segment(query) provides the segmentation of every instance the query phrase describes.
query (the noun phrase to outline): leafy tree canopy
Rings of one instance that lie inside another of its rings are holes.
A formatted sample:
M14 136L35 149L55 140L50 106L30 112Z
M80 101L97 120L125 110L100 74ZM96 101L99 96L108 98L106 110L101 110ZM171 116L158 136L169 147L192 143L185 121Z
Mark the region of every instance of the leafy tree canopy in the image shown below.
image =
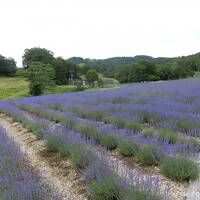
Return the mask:
M40 95L44 92L44 90L54 85L54 81L55 73L54 69L50 64L46 64L39 62L33 62L30 66L28 70L29 76L29 84L30 94L35 96Z
M33 47L35 48L25 49L23 57L22 56L23 62L23 67L27 68L34 62L40 62L46 64L52 64L52 63L54 59L54 53L44 48L37 47Z
M90 85L94 85L94 82L97 81L98 81L98 72L97 74L96 70L89 70L86 74L86 78L89 84Z
M79 75L80 74L78 74L80 70L78 66L77 65L72 63L67 60L64 59L60 57L57 58L53 60L53 66L55 70L55 79L57 84L68 84L70 78L74 78L72 79L74 80L78 79Z
M1 55L0 56L0 76L11 76L15 75L17 67L16 68L16 63L14 59L12 58L7 58Z

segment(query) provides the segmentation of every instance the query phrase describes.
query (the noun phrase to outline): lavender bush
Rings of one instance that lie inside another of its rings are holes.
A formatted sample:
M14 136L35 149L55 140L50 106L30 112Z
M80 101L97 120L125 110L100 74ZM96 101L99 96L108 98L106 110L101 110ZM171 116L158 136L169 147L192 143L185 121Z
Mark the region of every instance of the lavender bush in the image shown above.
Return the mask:
M4 129L0 126L0 199L4 200L14 200L12 199L19 200L25 199L34 200L60 199L58 195L52 193L47 185L41 182L39 176L35 173L31 167L24 158L19 149L12 139L8 138Z

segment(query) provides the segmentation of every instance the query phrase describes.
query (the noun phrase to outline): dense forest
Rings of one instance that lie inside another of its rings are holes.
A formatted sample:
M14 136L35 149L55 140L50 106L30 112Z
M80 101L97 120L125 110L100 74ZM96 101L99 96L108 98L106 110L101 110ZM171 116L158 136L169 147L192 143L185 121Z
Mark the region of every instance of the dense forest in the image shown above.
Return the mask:
M67 59L60 57L54 57L54 53L47 49L38 47L36 47L29 49L25 49L24 54L22 58L23 64L23 68L17 68L15 60L12 58L7 58L3 56L0 56L0 76L11 76L18 75L22 76L27 75L27 72L34 74L42 74L51 71L51 76L53 80L56 84L68 84L70 79L76 80L80 80L84 78L90 77L88 81L94 80L98 80L96 73L94 71L101 74L105 77L115 78L122 83L128 83L146 81L168 80L184 78L193 76L195 71L200 71L200 53L195 54L187 56L170 58L160 57L156 58L149 56L141 55L133 57L116 57L105 59L84 59L80 57L74 57ZM41 80L43 82L45 78L44 76ZM40 69L40 72L36 71ZM91 78L91 75L95 76Z
M73 57L69 59L69 61L80 66L86 66L89 68L95 68L99 73L103 73L105 77L110 77L118 79L121 83L132 82L144 81L155 80L166 80L183 78L193 76L193 73L200 70L200 53L195 54L187 56L170 58L165 57L161 57L155 58L150 56L140 55L133 57L116 57L105 59L84 59L80 57Z

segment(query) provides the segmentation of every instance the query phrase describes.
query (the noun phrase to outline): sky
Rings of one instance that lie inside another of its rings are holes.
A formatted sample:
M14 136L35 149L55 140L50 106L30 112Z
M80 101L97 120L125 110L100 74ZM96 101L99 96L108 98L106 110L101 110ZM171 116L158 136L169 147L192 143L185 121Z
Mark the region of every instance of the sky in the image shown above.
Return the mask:
M23 53L25 48L39 47L46 48L54 52L55 56L61 56L66 59L73 56L78 56L86 58L105 58L117 56L124 56L147 55L158 57L170 57L188 55L200 52L200 28L199 24L200 16L200 0L0 0L0 20L1 24L0 37L0 54L7 57L13 57L21 67Z

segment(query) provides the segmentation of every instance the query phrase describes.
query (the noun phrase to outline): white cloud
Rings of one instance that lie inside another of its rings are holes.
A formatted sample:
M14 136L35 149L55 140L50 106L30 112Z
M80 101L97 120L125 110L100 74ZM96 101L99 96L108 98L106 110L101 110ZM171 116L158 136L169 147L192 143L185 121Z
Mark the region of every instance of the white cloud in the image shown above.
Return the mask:
M137 54L146 54L154 56L174 56L191 54L200 51L200 29L199 25L200 13L200 2L193 0L188 1L180 0L120 0L17 0L0 0L0 17L1 21L0 44L0 54L13 57L17 60L20 66L21 61L21 57L25 48L30 48L36 46L46 47L54 52L56 56L62 56L66 58L73 56L78 56L94 58L100 58L116 56L133 56Z

